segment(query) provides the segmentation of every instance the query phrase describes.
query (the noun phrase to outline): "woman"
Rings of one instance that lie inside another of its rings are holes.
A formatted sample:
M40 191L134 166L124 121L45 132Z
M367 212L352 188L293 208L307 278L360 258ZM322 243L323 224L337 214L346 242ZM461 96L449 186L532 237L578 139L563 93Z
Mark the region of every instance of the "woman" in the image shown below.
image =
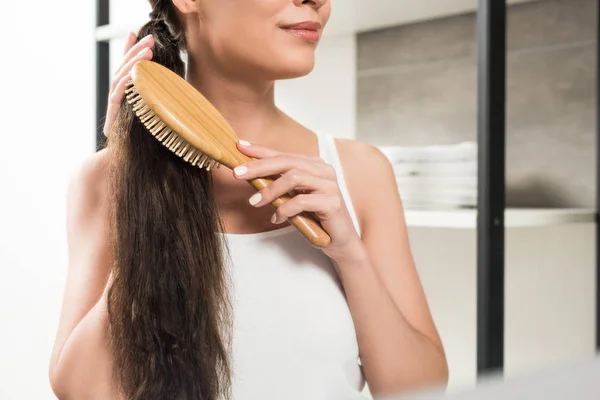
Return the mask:
M70 263L61 319L50 367L51 386L60 399L341 399L360 399L365 378L373 395L397 393L428 385L444 384L448 375L443 346L436 330L411 255L402 208L393 172L386 158L373 147L351 140L336 140L325 134L312 132L274 107L274 81L307 75L313 68L315 48L330 15L329 0L151 0L151 19L136 36L130 33L121 67L114 78L106 121L107 148L92 156L73 180L68 193L68 236ZM134 63L151 59L168 67L187 79L224 114L241 139L238 150L255 159L233 172L225 168L207 172L187 165L156 142L133 116L122 96ZM285 220L302 211L314 212L333 241L323 250L314 248ZM280 176L271 186L257 194L244 180L265 176ZM268 203L287 191L298 195L275 212ZM179 52L187 52L187 75Z

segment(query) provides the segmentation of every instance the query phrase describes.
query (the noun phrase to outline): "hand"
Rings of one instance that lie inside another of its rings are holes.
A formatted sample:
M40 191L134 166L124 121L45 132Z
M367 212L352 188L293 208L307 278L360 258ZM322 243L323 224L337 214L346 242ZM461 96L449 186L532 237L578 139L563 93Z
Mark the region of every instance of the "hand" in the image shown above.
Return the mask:
M117 115L120 106L125 94L125 89L130 76L131 70L137 61L152 59L153 54L151 49L154 45L154 39L152 35L148 35L136 43L137 38L135 34L130 32L127 39L123 54L124 58L120 66L113 77L108 99L107 113L103 130L104 135L108 137Z
M277 198L285 194L298 192L293 198L279 207L274 214L271 221L275 224L281 224L291 217L304 211L311 212L318 218L322 226L331 237L331 243L322 250L333 260L356 253L353 247L363 245L355 229L339 188L335 171L333 167L326 163L319 157L311 157L302 155L282 153L268 148L239 141L238 148L241 152L255 159L235 168L234 175L238 180L249 180L262 177L280 176L271 185L252 196L249 201L255 207L261 207L269 204Z

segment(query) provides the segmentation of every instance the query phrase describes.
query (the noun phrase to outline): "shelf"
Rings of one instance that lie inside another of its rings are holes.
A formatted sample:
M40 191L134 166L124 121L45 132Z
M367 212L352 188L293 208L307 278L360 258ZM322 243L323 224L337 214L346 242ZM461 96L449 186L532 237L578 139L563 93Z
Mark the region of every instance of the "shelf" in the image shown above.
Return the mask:
M325 38L329 36L345 35L380 29L388 27L402 25L475 11L477 7L477 0L429 0L425 1L413 0L373 0L369 1L349 0L344 0L344 5L340 8L342 1L333 5L331 18L326 28ZM137 32L146 21L144 19L147 14L146 8L140 10L140 18L134 18L130 23L117 25L107 25L96 28L96 41L107 41L113 39L124 38L129 31ZM528 2L533 0L508 0L509 4Z
M596 219L596 211L592 209L549 209L537 208L533 209L519 208L511 208L506 210L505 217L505 228L514 228L552 226L568 224L585 223L595 223ZM406 210L405 213L407 226L412 227L448 228L471 229L477 228L477 214L476 210Z

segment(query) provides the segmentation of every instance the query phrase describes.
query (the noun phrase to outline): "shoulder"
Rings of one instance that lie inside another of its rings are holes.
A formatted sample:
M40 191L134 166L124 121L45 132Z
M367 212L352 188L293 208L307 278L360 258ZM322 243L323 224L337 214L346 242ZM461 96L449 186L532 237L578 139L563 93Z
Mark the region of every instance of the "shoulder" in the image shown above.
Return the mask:
M358 170L364 170L367 172L373 172L378 171L383 172L382 169L386 169L388 173L393 173L391 164L386 156L376 146L355 140L349 139L344 139L336 138L336 143L340 156L340 158L345 167L350 167L354 166Z
M355 140L349 139L336 139L336 143L343 168L347 179L355 186L363 184L370 187L382 185L387 186L391 185L395 187L395 179L393 169L387 157L376 146Z
M109 157L108 150L105 149L94 153L83 160L70 177L67 195L70 200L74 200L83 196L87 198L96 198L103 190L107 181Z
M387 157L374 145L350 139L335 139L346 182L359 219L364 222L372 210L376 209L378 203L388 201L399 202L399 195L393 168Z
M82 161L72 174L69 180L66 199L67 203L67 216L69 221L92 217L106 210L108 191L107 185L108 179L109 150L105 149L92 154Z

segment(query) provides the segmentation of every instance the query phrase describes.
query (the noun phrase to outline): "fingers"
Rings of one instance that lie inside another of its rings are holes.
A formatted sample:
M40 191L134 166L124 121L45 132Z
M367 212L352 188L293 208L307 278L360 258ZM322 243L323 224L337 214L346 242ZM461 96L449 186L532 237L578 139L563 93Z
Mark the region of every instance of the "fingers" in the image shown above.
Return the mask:
M317 177L303 171L293 170L288 172L265 188L251 197L250 204L256 207L260 207L269 204L283 195L297 190L304 191L310 191L315 194L330 194L339 193L337 182Z
M283 154L279 151L262 146L258 145L242 140L240 140L237 145L239 150L245 154L251 157L260 159L264 158L273 157ZM323 162L322 158L318 156L312 156L300 154L293 154L294 156L315 162Z
M247 180L259 177L273 176L282 174L294 168L306 171L323 178L336 179L335 171L333 167L325 162L322 158L300 154L293 154L283 153L276 150L242 141L238 141L238 149L245 154L255 159L252 161L240 166L234 170L236 176Z
M271 220L272 223L277 224L283 223L289 218L299 214L305 211L315 213L321 221L325 221L342 210L343 204L342 200L340 196L329 194L303 194L295 197L291 200L278 207Z
M136 57L131 58L122 68L120 73L115 76L115 81L113 82L113 86L112 91L115 91L120 81L125 77L129 76L134 65L138 62L142 60L150 60L153 55L152 49L145 47L138 53Z
M299 170L307 172L315 176L325 178L327 173L322 166L314 163L305 159L296 157L292 155L280 155L274 157L252 161L247 163L241 168L237 167L234 171L237 177L246 180L262 177L277 176L292 170Z
M137 43L134 42L138 39L132 32L128 36L124 50L125 55L122 63L120 67L114 75L109 95L108 104L103 132L107 137L117 116L119 107L125 95L125 89L130 76L131 70L136 63L142 60L151 60L153 55L152 48L154 44L154 40L152 35L147 36Z
M248 180L260 177L278 176L286 173L292 170L305 171L317 177L333 180L336 180L336 176L335 171L332 166L324 162L323 160L315 161L307 157L298 156L289 154L280 154L275 156L251 161L239 166L234 169L234 175L239 179Z
M127 52L120 67L113 77L113 89L123 76L129 74L134 64L141 60L150 60L152 57L152 48L154 44L153 36L149 35L131 47Z
M125 57L130 49L133 47L136 42L137 37L133 32L129 32L127 38L125 46L123 52L123 56Z
M251 157L257 158L261 158L274 157L281 154L281 152L261 146L254 144L248 142L243 140L239 140L237 144L239 150L245 154Z
M103 130L104 135L108 137L110 130L116 119L119 107L125 95L125 90L128 82L130 78L130 75L123 76L109 96L107 111L105 122Z

